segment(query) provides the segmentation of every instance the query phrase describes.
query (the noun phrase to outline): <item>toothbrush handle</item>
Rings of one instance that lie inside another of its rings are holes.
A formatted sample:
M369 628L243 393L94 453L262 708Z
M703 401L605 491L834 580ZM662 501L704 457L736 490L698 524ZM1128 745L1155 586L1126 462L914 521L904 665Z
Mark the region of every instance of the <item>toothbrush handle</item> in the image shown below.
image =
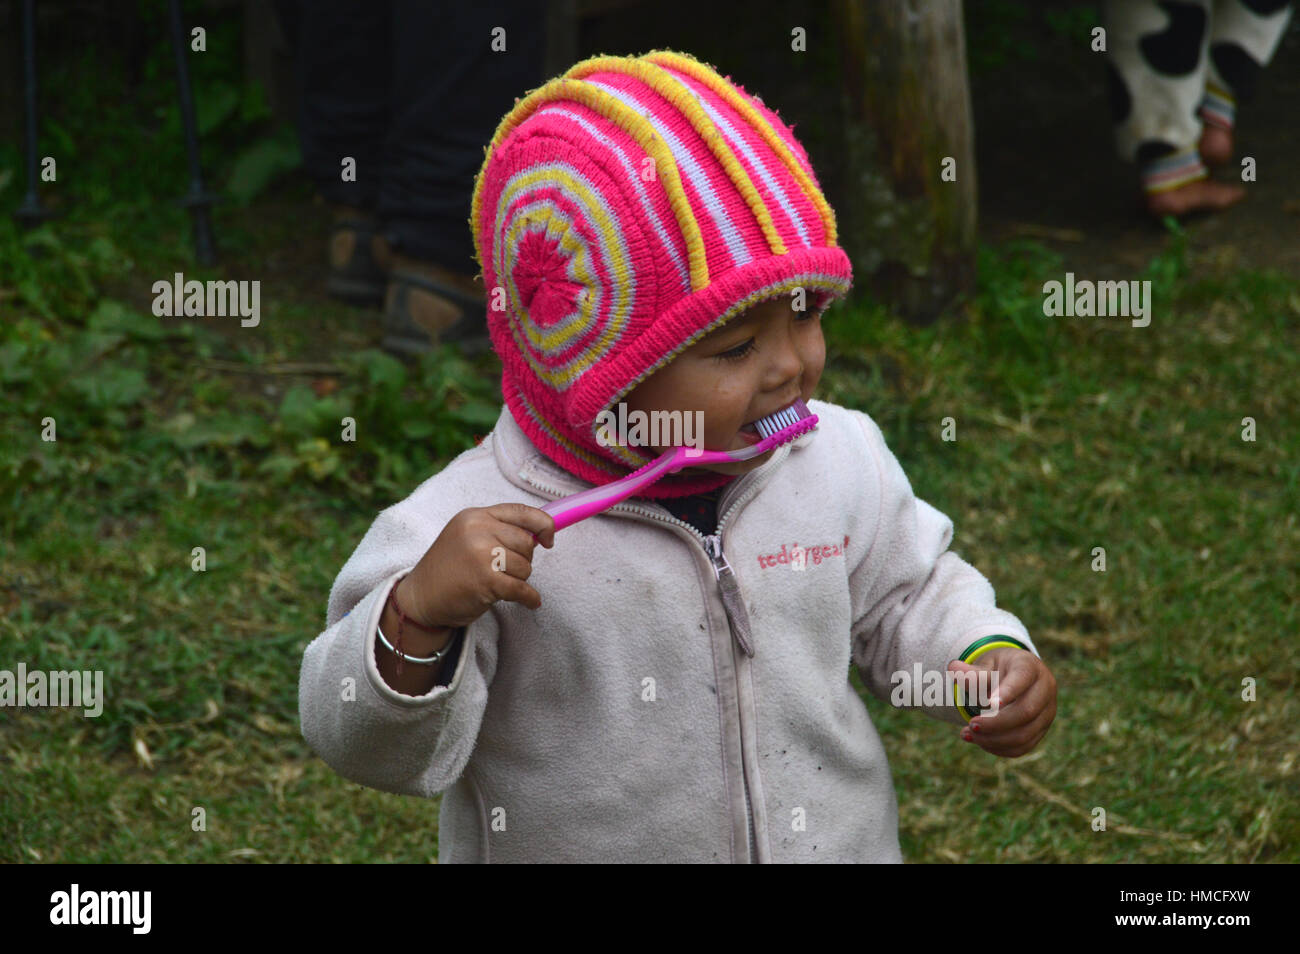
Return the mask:
M664 476L679 471L689 462L696 466L718 463L737 463L752 459L793 440L815 427L819 420L801 399L791 406L797 419L747 449L740 451L713 451L679 446L666 451L655 460L626 477L602 486L592 488L549 503L540 508L553 517L557 531L611 507ZM775 417L783 417L790 409Z
M664 476L680 468L686 450L679 447L664 452L659 458L630 475L612 483L589 489L549 503L540 508L554 518L556 532L564 528L611 507Z

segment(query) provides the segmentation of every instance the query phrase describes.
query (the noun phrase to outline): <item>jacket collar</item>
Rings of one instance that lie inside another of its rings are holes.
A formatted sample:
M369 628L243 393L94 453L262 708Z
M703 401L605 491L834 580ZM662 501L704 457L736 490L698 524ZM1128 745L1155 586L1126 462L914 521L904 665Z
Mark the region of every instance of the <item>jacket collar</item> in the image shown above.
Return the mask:
M593 485L574 476L558 466L538 450L515 420L507 404L503 404L498 421L492 432L491 443L499 470L511 483L529 492L554 500L588 489ZM726 485L719 500L719 515L741 493L754 484L765 482L790 453L802 449L816 437L817 428L779 447L768 462Z

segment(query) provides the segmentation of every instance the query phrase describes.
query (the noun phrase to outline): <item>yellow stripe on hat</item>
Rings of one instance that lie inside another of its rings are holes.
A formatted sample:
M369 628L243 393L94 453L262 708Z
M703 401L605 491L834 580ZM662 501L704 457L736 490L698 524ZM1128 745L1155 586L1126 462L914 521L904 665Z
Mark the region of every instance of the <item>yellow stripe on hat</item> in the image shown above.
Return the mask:
M655 51L645 55L642 59L663 66L671 66L699 80L721 97L747 120L769 146L782 160L820 214L826 234L826 245L833 247L837 245L837 232L835 214L824 197L782 139L759 112L725 80L712 69L692 57L670 51Z
M579 79L597 72L617 72L634 77L647 85L684 115L715 156L754 214L773 254L782 256L787 250L772 221L770 212L750 177L723 136L682 82L649 59L632 59L603 56L585 60L570 69L565 75Z
M646 153L653 158L687 248L692 290L697 291L708 286L710 280L701 231L683 187L677 165L670 151L648 120L593 84L565 76L554 79L528 94L503 118L485 152L485 160L476 179L470 219L479 263L483 261L479 228L483 174L495 150L508 135L537 109L547 102L577 102L600 114L632 136Z

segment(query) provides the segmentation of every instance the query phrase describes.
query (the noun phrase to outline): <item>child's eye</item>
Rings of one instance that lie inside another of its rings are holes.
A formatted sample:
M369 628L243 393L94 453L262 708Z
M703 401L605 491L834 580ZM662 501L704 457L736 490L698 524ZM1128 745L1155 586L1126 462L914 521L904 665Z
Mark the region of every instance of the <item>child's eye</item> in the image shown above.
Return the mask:
M749 355L751 351L756 352L757 348L753 348L753 339L749 339L741 345L728 351L720 353L714 356L716 360L733 361L743 359Z
M720 353L713 357L718 360L729 361L742 360L758 350L753 344L754 339L750 339L742 344L728 351ZM802 322L806 322L818 319L823 315L823 309L802 312L795 320Z

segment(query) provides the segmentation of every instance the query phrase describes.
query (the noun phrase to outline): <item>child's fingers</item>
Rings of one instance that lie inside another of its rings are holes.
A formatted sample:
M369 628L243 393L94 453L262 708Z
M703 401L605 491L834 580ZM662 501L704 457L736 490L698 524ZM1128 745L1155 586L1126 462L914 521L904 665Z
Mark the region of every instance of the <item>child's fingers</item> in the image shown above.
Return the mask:
M1041 701L1037 704L1027 695L1019 698L1014 705L1000 708L996 715L978 714L968 724L972 731L985 737L990 737L1013 731L1030 722L1038 715L1042 708Z
M1055 707L1053 703L1029 722L1011 731L993 734L982 732L972 732L971 740L991 754L1007 757L1016 757L1026 754L1033 749L1046 733L1055 716Z
M493 596L500 600L516 602L535 610L541 606L541 597L536 589L524 582L532 575L533 567L530 557L536 544L530 533L518 527L507 524L501 524L498 534L502 552L494 552L492 567L498 572L492 572L490 585Z
M505 574L500 574L501 580L494 585L494 592L501 600L519 603L533 610L540 608L542 599L536 589L516 577Z
M496 539L504 547L526 560L531 561L536 547L540 541L533 536L530 532L514 525L502 523L497 525L496 532Z
M1038 678L1037 658L1024 650L1000 648L987 653L980 657L974 665L953 660L948 667L959 672L967 672L973 670L990 670L996 673L996 681L990 683L990 691L999 709L1009 706Z
M1026 691L1018 694L1009 702L1002 698L1000 690L994 693L993 703L982 712L974 715L971 722L977 722L984 728L1000 731L1007 728L1013 728L1029 721L1045 702L1046 693L1037 680L1032 682Z
M972 720L972 724L979 724L979 730L991 735L1018 728L1035 718L1053 697L1050 680L1044 677L1035 669L1033 673L1034 678L1025 692L1021 693L1008 704L999 700L996 710L976 715Z
M535 537L544 547L551 548L554 544L555 522L552 516L541 509L520 503L503 503L486 508L488 513L502 522L522 528Z
M1016 655L999 668L996 686L993 691L999 710L1012 706L1020 696L1034 684L1038 674L1031 654L1017 650Z
M1039 681L1012 706L994 716L977 715L968 726L974 734L985 739L1002 740L1012 737L1044 718L1050 723L1056 712L1056 699L1048 680L1044 679Z
M493 576L504 575L523 581L530 577L533 569L532 562L525 556L508 546L502 546L500 552L493 557L492 569L496 571ZM527 534L522 531L517 531L527 538ZM528 543L531 547L531 538Z
M1000 710L1010 705L1034 679L1033 667L1021 671L1021 665L1014 657L1009 661L997 650L986 654L973 664L955 660L950 660L947 669L954 674L958 686L969 692L972 688L964 674L982 672L991 673L986 690L990 693L989 707ZM978 688L976 692L983 692L986 688Z

